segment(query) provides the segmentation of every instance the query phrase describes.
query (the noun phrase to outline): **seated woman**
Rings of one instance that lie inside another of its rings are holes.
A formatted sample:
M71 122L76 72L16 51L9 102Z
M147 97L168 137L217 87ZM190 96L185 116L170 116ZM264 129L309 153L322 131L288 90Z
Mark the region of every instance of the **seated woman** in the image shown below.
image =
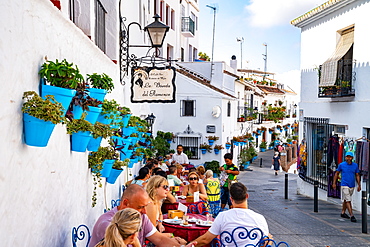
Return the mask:
M150 171L148 167L142 167L139 171L139 175L132 180L131 184L137 184L143 187L145 187L146 184L148 179L150 178Z
M163 217L161 210L162 202L167 196L169 193L169 187L167 179L161 176L157 175L155 175L149 179L146 188L146 190L149 196L153 203L149 203L147 207L146 213L148 217L152 223L160 232L164 232L164 226L162 225Z
M201 183L205 184L204 179L205 181L205 175L204 175L206 171L205 170L204 166L198 166L196 169L196 171L199 176L199 183Z
M119 246L126 247L127 245L131 245L135 247L139 247L141 246L137 237L139 231L141 227L141 222L142 218L140 213L136 210L130 208L126 208L117 212L112 219L111 223L107 228L105 234L105 238L94 247L114 247Z
M198 183L199 179L199 175L195 172L191 172L190 174L189 172L188 178L189 184L184 186L183 188L182 195L187 196L193 196L194 192L199 192L199 196L201 200L207 200L207 194L204 186L203 183Z

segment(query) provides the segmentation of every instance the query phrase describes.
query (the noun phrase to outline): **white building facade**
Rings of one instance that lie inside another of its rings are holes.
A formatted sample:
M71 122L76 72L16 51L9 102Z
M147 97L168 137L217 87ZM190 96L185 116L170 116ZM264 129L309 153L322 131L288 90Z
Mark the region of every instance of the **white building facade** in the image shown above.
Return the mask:
M313 182L318 180L320 189L320 199L329 200L338 196L331 188L333 174L339 162L344 161L343 156L346 151L352 151L360 156L369 150L361 151L357 149L369 140L369 118L366 113L369 106L369 88L366 83L370 73L369 64L370 52L367 45L369 39L368 30L369 17L366 13L370 10L370 1L342 0L327 2L290 22L301 30L301 100L299 104L300 112L300 139L306 143L306 151L307 155L303 155L307 160L300 172L302 180L299 180L299 192L311 196L313 195ZM355 157L362 171L362 190L368 190L366 162L359 157ZM353 205L355 209L361 210L361 193L354 192Z

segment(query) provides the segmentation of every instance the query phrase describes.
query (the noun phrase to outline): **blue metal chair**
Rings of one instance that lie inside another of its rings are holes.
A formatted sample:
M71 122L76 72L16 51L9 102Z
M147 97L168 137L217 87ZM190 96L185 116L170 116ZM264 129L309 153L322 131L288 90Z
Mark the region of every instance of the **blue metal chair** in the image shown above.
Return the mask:
M112 209L117 206L119 205L121 200L119 199L115 200L111 200L111 207Z
M273 240L264 235L263 234L262 230L258 228L254 228L250 230L241 226L234 229L231 233L227 231L223 231L220 235L220 239L216 238L211 242L211 247L221 247L232 246L239 247L237 246L249 247L259 247L263 246L270 247L290 247L286 242L281 242L277 243ZM248 243L245 242L249 239Z
M77 241L82 240L84 240L86 236L86 245L84 246L88 247L90 240L91 237L89 228L85 225L81 225L77 227L78 228L74 227L72 229L72 243L73 247L77 247Z

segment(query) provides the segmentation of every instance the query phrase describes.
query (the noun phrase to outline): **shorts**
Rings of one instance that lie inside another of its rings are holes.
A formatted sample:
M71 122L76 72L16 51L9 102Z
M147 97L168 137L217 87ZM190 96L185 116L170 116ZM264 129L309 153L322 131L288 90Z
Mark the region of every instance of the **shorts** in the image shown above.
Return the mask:
M341 186L341 198L342 202L345 201L352 201L352 195L354 191L354 187L351 188L347 186Z

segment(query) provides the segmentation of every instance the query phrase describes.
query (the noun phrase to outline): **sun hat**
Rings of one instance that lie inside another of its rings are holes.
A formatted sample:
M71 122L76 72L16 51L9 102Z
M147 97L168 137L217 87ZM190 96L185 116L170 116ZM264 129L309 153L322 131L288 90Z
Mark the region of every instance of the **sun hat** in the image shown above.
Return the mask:
M346 152L345 156L349 156L354 157L354 156L353 152L349 151L347 152Z

